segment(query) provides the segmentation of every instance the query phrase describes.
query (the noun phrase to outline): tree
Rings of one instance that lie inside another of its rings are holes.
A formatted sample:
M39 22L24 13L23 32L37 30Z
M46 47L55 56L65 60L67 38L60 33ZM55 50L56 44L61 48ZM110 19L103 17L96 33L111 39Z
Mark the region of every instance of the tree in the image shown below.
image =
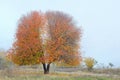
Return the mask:
M52 62L64 60L65 63L69 63L71 65L75 65L75 66L79 64L81 60L80 54L78 50L79 50L79 42L81 35L81 30L77 28L73 21L72 17L68 16L68 15L61 12L47 12L44 14L43 14L40 12L38 12L34 11L27 15L22 17L19 22L17 31L16 35L16 39L13 45L13 46L8 52L9 59L11 59L15 64L22 65L29 65L42 63L45 75L46 74L50 73L49 72L50 65Z
M86 57L84 61L89 71L90 71L94 68L92 67L98 62L96 60L90 57L87 57L87 59Z
M110 62L109 65L111 68L115 65Z
M6 57L5 58L6 52L4 49L0 49L0 69L4 69L8 68L6 69L11 68L12 63L8 61Z

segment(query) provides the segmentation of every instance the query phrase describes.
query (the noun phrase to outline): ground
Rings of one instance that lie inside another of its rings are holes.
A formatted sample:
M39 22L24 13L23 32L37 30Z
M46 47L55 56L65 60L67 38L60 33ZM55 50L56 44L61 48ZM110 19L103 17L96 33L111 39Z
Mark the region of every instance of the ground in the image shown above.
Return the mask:
M68 72L64 72L62 71L63 72L58 71L50 72L50 74L45 75L42 73L44 72L37 69L33 69L27 68L29 69L19 68L21 69L16 68L18 69L12 69L12 70L10 69L0 70L0 80L120 80L120 77L118 73L116 74L100 73L93 71L94 72L82 71Z

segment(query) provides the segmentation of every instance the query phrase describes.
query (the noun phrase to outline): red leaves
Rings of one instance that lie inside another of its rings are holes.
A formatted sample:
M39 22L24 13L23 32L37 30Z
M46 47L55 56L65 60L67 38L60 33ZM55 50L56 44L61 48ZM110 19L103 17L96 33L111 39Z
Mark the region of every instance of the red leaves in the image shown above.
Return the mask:
M77 63L78 65L81 57L78 56L79 55L78 48L79 50L79 45L78 40L79 42L80 38L81 31L76 28L76 26L73 21L72 17L68 16L68 15L61 12L48 12L44 15L40 12L38 12L34 11L27 15L22 17L19 22L18 27L16 34L16 40L13 45L12 50L9 52L10 58L13 62L19 65L24 65L37 64L41 62L42 63L51 63L57 60L64 60L65 62L73 65L74 62L75 66ZM77 55L77 57L73 57L76 56ZM67 57L68 56L70 57Z

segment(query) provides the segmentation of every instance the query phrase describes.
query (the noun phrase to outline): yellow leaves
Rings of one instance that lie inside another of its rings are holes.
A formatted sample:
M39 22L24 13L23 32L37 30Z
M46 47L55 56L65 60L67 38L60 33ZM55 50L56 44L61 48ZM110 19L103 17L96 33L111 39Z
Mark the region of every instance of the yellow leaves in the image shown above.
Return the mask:
M69 46L65 46L63 45L64 50L71 50L72 48L72 47L68 45Z
M84 61L88 69L88 70L92 69L95 64L95 60L93 58L89 57L87 59L86 57Z

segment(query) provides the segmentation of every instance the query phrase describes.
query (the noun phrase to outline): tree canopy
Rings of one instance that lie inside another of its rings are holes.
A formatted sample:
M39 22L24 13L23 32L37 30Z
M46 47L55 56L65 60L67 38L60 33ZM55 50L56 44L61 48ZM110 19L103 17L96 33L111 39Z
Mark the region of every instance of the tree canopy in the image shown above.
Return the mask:
M58 61L62 61L70 65L74 65L75 66L80 64L81 60L80 51L79 52L80 46L80 44L79 44L81 36L81 29L77 28L76 24L74 22L73 18L67 14L57 11L49 11L43 14L42 12L41 12L34 11L30 13L21 17L18 24L15 38L15 42L13 44L12 48L8 51L8 55L7 55L11 61L18 65L30 65L42 63L43 65L44 71L49 71L49 67L52 62Z

